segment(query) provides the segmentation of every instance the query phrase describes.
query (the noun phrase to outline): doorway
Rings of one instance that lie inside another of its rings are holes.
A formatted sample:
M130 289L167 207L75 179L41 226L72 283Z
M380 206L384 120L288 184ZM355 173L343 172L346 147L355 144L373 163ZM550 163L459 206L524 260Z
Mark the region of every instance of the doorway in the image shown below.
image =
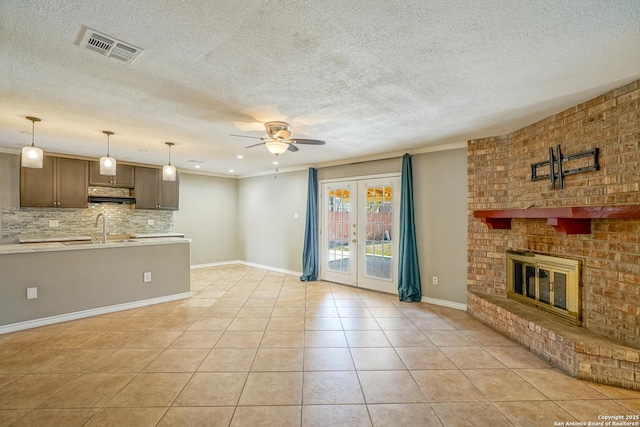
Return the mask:
M349 180L323 183L321 187L321 199L322 225L320 230L321 240L321 276L323 280L397 294L397 280L399 221L400 176Z

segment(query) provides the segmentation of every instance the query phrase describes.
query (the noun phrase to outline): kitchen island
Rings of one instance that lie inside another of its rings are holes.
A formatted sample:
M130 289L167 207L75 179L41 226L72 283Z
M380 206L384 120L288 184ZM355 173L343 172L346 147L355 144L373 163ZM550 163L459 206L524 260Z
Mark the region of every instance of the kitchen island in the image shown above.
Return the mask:
M0 245L0 334L50 324L163 302L190 297L190 239L169 237L165 238L123 240L104 243L80 242L56 242ZM37 288L37 298L27 299L27 288Z

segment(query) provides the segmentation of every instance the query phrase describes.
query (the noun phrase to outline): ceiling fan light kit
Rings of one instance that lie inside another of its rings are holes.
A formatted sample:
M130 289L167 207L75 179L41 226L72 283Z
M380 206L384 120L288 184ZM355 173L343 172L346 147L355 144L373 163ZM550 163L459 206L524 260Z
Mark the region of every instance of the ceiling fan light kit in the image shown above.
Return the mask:
M249 138L259 139L263 142L244 147L246 148L250 148L261 145L265 145L269 152L277 156L289 151L294 152L300 151L296 145L323 145L327 143L323 140L303 139L290 139L291 135L290 126L288 123L279 121L272 121L264 124L268 137L257 137L231 134L230 136Z
M265 144L270 153L275 155L277 156L286 152L289 148L289 144L285 142L277 141L266 141Z

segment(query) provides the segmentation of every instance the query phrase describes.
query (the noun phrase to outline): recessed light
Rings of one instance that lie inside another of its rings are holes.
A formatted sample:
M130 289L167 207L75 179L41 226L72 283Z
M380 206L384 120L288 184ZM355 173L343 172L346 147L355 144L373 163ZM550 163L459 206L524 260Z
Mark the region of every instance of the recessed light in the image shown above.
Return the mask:
M279 164L278 161L273 161L274 166L275 165L278 165Z
M239 159L243 159L243 155L237 155L238 160Z
M195 165L196 170L197 169L200 169L202 167L199 165Z
M235 171L232 169L230 169L229 172L232 173Z

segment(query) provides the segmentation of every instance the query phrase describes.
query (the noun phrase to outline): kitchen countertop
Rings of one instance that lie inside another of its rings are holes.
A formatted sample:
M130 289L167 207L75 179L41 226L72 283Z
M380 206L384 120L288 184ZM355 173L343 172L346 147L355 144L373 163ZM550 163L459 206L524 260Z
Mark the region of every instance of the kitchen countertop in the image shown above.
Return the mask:
M10 244L0 245L0 255L7 254L13 254L58 251L89 250L138 246L159 245L182 243L191 243L191 239L180 238L176 237L167 237L163 238L118 240L105 243L94 243L90 241L73 241L61 242L58 240L54 242L33 243L25 244Z

